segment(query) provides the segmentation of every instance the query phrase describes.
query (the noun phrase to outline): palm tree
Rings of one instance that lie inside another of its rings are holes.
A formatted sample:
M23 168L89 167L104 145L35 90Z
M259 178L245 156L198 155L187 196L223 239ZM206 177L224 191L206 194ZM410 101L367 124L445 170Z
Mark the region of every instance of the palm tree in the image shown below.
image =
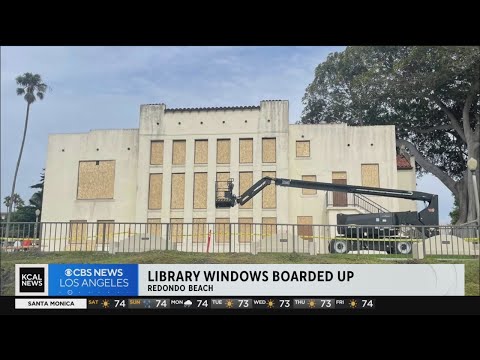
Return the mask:
M22 198L21 198L19 194L15 193L13 196L13 208L14 212L15 212L17 208L24 206L24 202ZM10 206L10 202L12 198L11 196L6 196L4 199L4 203L7 208Z
M16 209L21 207L24 206L24 200L21 198L19 194L15 193L13 196L13 207L15 212L16 210Z
M11 197L10 196L6 196L4 199L4 203L7 208L10 206Z
M25 73L16 78L16 82L19 87L16 90L18 96L22 95L27 103L26 115L24 127L23 137L21 145L13 181L10 198L13 199L17 176L21 160L26 137L28 124L30 107L32 103L36 101L37 98L43 100L45 93L48 88L46 84L42 82L41 76L39 74ZM8 239L10 217L12 208L13 202L11 201L7 210L6 232L6 236Z

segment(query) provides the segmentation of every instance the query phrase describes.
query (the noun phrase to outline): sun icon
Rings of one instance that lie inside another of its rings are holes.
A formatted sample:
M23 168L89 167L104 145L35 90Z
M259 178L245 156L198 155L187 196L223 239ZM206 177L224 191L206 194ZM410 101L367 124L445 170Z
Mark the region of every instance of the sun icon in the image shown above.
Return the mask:
M234 303L233 300L229 299L226 301L226 307L229 308L233 308Z
M315 300L311 299L312 300L309 300L308 304L309 308L315 308L316 304Z
M109 308L110 303L109 300L105 299L102 301L102 304L103 308Z
M351 299L349 303L349 304L352 309L357 307L357 303L358 304L355 299Z
M275 304L274 300L270 299L267 301L267 307L271 309L272 307L273 309Z

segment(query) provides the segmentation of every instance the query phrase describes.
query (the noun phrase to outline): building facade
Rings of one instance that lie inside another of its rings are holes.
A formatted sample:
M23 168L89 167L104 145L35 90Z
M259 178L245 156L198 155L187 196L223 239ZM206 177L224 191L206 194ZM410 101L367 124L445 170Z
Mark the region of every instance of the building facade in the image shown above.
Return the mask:
M290 124L288 101L261 101L259 106L169 109L163 104L141 105L139 128L122 130L93 130L87 133L50 135L46 168L42 221L48 222L185 223L335 224L337 213L360 213L370 211L352 200L352 194L345 194L270 186L244 206L225 209L215 209L215 181L233 178L235 186L234 194L239 194L261 178L267 176L410 190L415 190L415 172L414 161L396 153L394 126L374 126L352 127L345 124L322 124L310 125ZM369 197L369 201L390 211L415 210L415 202L390 198Z

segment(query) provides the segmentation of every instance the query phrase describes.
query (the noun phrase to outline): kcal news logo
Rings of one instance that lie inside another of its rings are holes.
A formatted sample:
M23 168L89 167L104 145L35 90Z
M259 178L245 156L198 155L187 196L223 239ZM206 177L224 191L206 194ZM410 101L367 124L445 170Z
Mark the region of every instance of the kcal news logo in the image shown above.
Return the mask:
M45 267L25 267L19 269L19 289L20 293L41 293L45 292Z

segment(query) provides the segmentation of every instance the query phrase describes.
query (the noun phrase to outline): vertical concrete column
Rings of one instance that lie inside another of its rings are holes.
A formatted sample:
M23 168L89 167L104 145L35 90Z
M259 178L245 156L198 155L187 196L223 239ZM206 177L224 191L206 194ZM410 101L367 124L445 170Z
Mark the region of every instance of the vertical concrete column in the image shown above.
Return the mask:
M171 216L170 206L171 202L171 193L172 185L171 181L172 177L172 159L173 143L172 139L168 138L169 139L164 139L164 153L163 176L162 201L162 214L161 218L163 223L169 223Z
M189 236L186 236L183 242L187 249L193 249L193 237L192 239L193 225L189 225L193 222L193 204L194 182L194 149L195 137L191 138L186 138L186 145L185 174L184 202L184 208L183 217L185 225L184 230L184 235L187 235L187 231Z
M209 136L208 139L208 163L207 167L208 171L207 202L207 223L214 223L216 218L215 195L215 186L217 169L216 168L216 144L217 140L216 137Z
M147 222L149 187L150 161L150 143L152 139L161 139L163 134L164 124L163 122L165 109L165 104L158 104L154 105L142 105L140 108L140 119L139 132L137 169L131 169L137 172L136 201L135 222ZM163 178L165 188L165 174ZM166 193L164 191L162 195Z

